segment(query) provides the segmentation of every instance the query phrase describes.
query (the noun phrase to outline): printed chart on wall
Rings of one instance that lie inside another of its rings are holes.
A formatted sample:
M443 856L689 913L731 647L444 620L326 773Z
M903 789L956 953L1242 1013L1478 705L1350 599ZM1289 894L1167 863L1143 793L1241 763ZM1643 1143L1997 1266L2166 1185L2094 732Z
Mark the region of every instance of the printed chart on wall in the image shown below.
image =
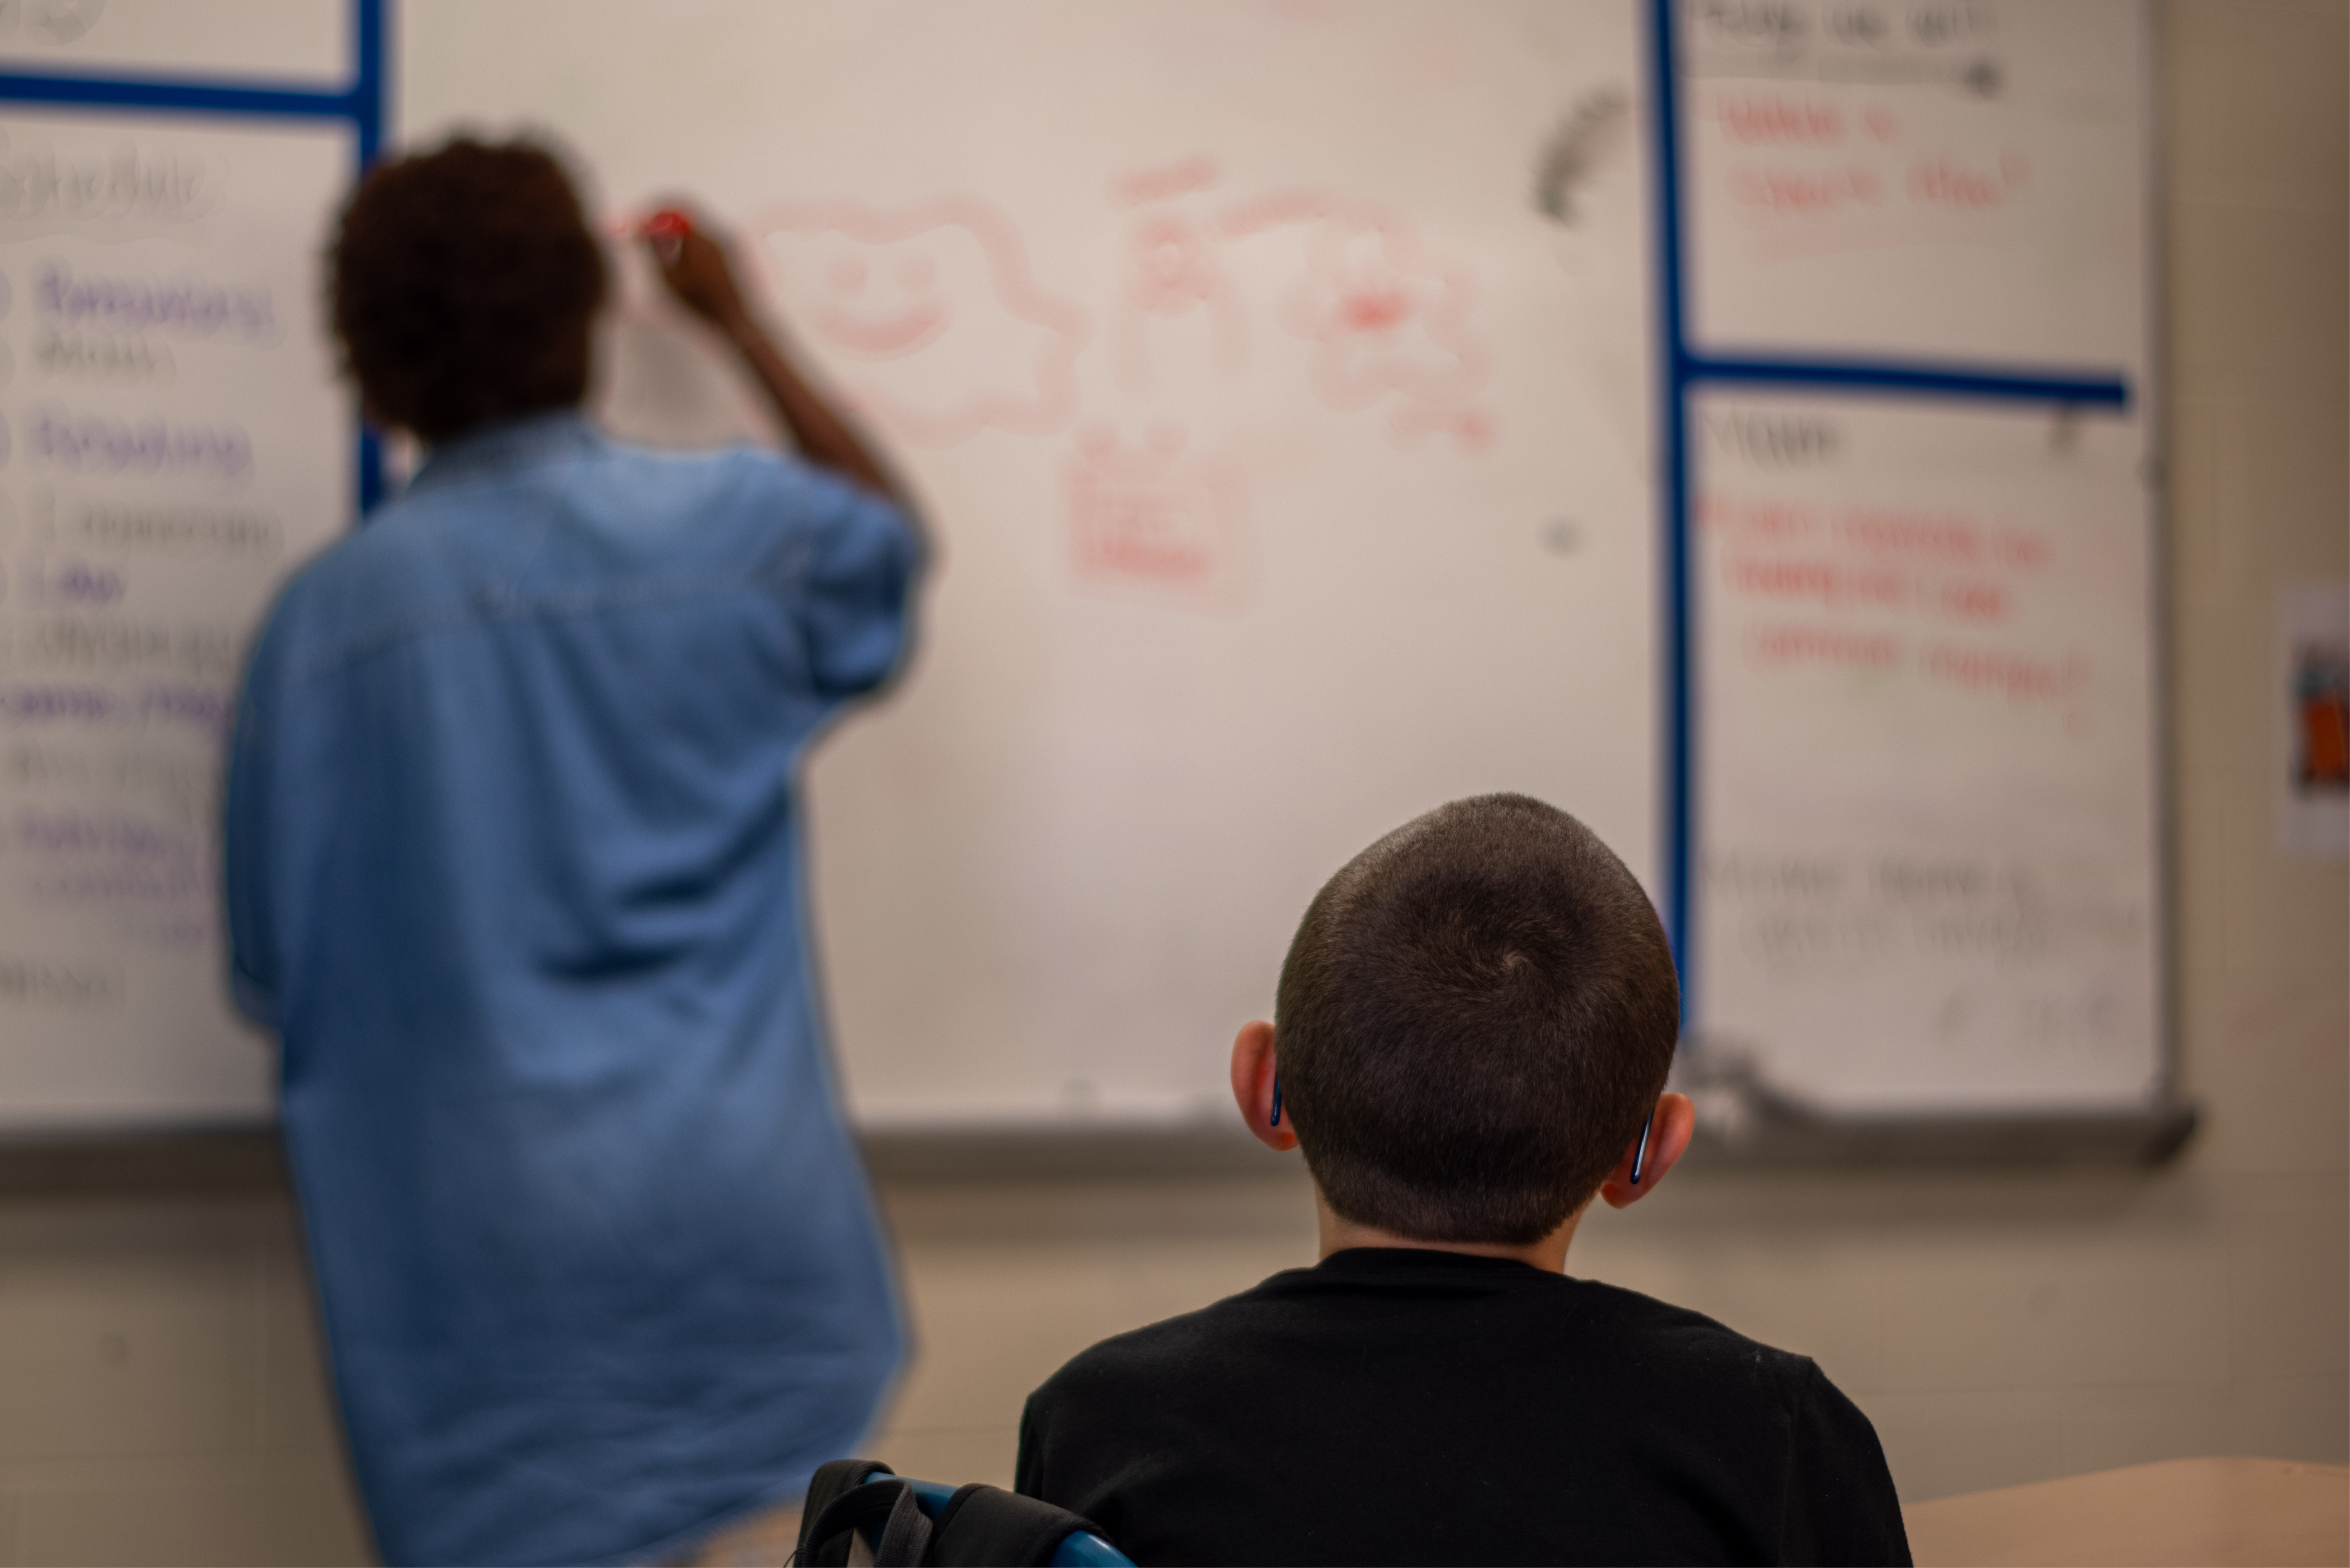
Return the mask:
M1454 795L1514 788L1570 805L1648 874L1657 855L1656 559L1638 11L1627 4L1026 4L975 5L410 5L401 13L402 134L428 141L458 126L545 128L576 155L616 224L682 191L735 230L782 322L903 463L944 542L919 656L901 691L823 743L809 782L819 925L850 1102L868 1127L1229 1117L1223 1064L1236 1026L1268 1011L1286 940L1318 883L1378 834ZM677 442L771 436L702 341L630 273L608 359L604 412L621 431Z
M1681 10L1681 207L1689 231L1685 280L1694 779L1693 1034L1701 1064L1749 1075L1786 1098L1837 1116L2144 1108L2163 1076L2147 320L2148 217L2143 12L2130 0L1760 5L1699 0Z
M343 6L255 1L195 7L147 0L0 6L0 1127L95 1127L250 1119L270 1114L272 1062L265 1039L237 1023L227 1002L218 903L216 792L224 736L246 640L287 567L348 525L354 509L354 424L317 323L315 259L327 220L358 161L350 19Z

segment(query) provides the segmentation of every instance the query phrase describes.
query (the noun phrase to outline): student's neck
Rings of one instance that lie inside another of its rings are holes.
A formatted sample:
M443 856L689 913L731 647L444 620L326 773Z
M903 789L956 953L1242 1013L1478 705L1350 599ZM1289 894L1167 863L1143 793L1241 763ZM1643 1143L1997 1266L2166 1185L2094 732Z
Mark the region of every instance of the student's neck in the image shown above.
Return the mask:
M1565 1257L1583 1210L1572 1214L1557 1230L1530 1244L1434 1241L1404 1237L1372 1226L1358 1224L1336 1215L1317 1196L1320 1233L1320 1256L1325 1259L1338 1251L1361 1248L1423 1250L1516 1261L1555 1272L1564 1272Z

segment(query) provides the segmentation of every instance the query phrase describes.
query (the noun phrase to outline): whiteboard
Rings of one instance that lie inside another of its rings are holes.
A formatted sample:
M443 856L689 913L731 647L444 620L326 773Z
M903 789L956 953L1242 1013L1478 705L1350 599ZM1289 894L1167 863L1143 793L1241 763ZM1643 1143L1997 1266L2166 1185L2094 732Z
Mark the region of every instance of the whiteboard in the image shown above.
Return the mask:
M2148 365L2152 243L2148 40L2140 0L1795 0L1762 6L1690 0L1684 32L1686 161L1695 257L1691 337L1708 349L1773 349L2017 367L2095 368L2143 376Z
M1721 396L1703 401L1703 845L1697 1034L1709 1051L1735 1054L1773 1089L1832 1114L2112 1109L2149 1104L2162 1074L2150 648L2145 634L2150 571L2139 431L2121 421L2062 422L2043 412ZM1807 434L1816 458L1787 462Z
M1288 937L1320 881L1380 833L1454 795L1515 788L1568 805L1645 870L1655 857L1655 546L1643 319L1641 143L1627 123L1639 62L1637 16L1624 5L1100 5L1063 2L987 5L411 5L400 33L402 133L544 125L577 151L616 223L682 188L743 232L782 321L901 462L943 540L916 660L900 691L825 742L808 775L818 920L848 1102L868 1127L1223 1118L1231 1036L1269 1009ZM603 400L616 428L669 441L766 433L712 354L629 271ZM1537 200L1544 150L1581 131L1584 161Z
M2136 0L1691 0L1676 9L1679 159L1656 157L1659 67L1648 0L917 4L409 0L393 16L393 118L403 142L537 129L571 151L613 233L673 194L723 222L802 357L876 431L921 498L941 547L905 680L821 741L806 780L816 925L844 1090L858 1123L880 1130L1221 1123L1232 1032L1270 1011L1280 957L1312 891L1371 838L1448 797L1522 789L1575 811L1620 851L1679 927L1693 1055L1832 1115L2141 1107L2163 1076L2153 614L2146 29ZM224 1000L213 794L236 658L286 570L350 524L353 426L317 319L316 255L356 154L348 122L8 104L0 90L0 1129L179 1125L267 1115L272 1058ZM0 70L244 82L338 92L351 78L356 8L276 0L52 0L0 9ZM672 446L774 439L755 395L622 248L595 404L619 434ZM266 329L45 318L43 269L266 315ZM2126 383L2126 408L1889 387L1887 372ZM135 191L200 192L171 214L99 201L128 158ZM103 468L152 429L184 464ZM1785 368L1866 371L1847 386L1773 380Z
M268 1114L275 1074L266 1041L235 1019L224 996L216 797L223 743L246 640L288 568L349 525L354 491L352 400L337 385L316 306L317 240L358 161L350 124L0 106L0 1126L24 1128L249 1120ZM55 68L154 55L143 19L177 36L172 19L124 4L77 34L63 26L72 7L11 6L0 19L0 57Z
M2098 373L2129 388L2126 410L2092 409L2033 396L1832 395L1757 376L1700 386L1690 406L1697 792L1691 1031L1700 1059L1750 1075L1780 1096L1830 1116L2143 1109L2164 1085L2148 275L2151 254L2145 16L2134 0L1688 8L1684 41L1690 332L1700 358L2035 376Z

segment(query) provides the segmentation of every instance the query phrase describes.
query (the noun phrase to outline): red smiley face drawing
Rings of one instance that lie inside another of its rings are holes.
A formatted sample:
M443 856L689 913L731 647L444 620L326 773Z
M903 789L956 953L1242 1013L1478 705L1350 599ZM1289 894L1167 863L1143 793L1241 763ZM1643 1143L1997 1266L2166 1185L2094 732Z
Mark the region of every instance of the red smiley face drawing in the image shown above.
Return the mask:
M812 329L833 348L871 359L889 359L917 352L936 341L952 319L952 306L938 292L937 262L917 241L899 248L897 254L875 258L840 235L827 236L835 254L822 270L827 296L809 318Z
M856 403L902 439L926 446L955 445L990 430L1045 437L1065 429L1076 411L1074 362L1091 333L1083 311L1034 281L1021 238L1003 215L977 202L946 199L885 210L850 202L786 209L771 214L759 229L781 302Z

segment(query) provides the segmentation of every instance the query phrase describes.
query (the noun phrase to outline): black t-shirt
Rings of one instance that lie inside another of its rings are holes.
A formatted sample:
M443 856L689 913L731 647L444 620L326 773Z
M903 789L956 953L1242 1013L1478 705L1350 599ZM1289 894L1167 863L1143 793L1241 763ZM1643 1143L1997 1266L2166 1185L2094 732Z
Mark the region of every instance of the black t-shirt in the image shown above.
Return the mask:
M1204 1309L1107 1340L1075 1357L1029 1398L1021 1432L1017 1490L1086 1514L1139 1563L1909 1563L1898 1503L1873 1427L1809 1360L1754 1343L1705 1317L1631 1292L1506 1261L1419 1250L1351 1250Z

